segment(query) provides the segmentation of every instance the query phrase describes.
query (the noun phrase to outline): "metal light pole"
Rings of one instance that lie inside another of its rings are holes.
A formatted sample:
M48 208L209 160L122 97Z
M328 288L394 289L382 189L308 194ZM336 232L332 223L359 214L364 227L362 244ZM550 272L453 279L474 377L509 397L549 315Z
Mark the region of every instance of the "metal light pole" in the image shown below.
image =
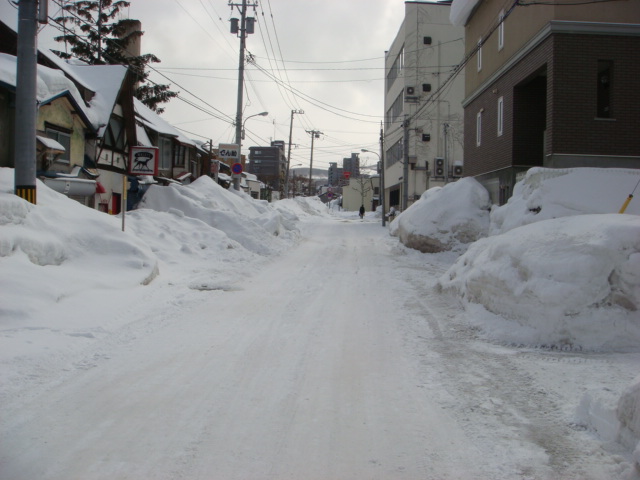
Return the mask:
M288 198L289 190L289 178L290 162L291 152L292 134L292 130L293 120L294 114L304 114L304 110L292 110L291 112L290 129L288 149L286 170L285 181L284 194L285 198Z
M246 117L242 124L241 139L244 140L245 138L245 127L246 121L250 118L257 116L266 116L270 113L265 111L266 112L263 112Z

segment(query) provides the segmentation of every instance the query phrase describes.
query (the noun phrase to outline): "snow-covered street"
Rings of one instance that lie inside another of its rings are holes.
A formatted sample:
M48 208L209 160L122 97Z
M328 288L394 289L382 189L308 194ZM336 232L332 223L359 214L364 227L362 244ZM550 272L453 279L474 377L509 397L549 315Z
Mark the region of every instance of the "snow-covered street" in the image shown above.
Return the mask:
M600 479L621 478L630 467L616 443L604 442L574 419L584 393L592 388L620 392L635 378L640 360L640 353L585 354L502 345L479 338L454 297L431 288L453 260L449 254L425 255L405 248L374 220L315 217L301 225L301 239L290 250L265 262L256 272L240 280L200 290L170 283L147 286L144 296L114 307L118 328L85 333L86 346L48 360L45 364L28 364L29 378L12 387L3 400L0 470L2 479L112 479L117 478L284 479Z

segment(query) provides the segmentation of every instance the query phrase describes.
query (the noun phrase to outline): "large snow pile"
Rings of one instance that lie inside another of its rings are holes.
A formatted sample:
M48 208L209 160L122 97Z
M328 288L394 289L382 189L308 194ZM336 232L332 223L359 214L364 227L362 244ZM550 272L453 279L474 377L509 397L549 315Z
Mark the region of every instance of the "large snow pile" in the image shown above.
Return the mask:
M513 228L531 223L554 218L584 214L617 213L625 200L640 180L640 170L583 168L561 169L532 168L526 174L523 180L516 184L513 195L506 205L494 209L491 213L490 235L494 235L505 232ZM624 213L640 215L640 200L636 199L629 203Z
M595 349L637 349L640 342L640 218L630 215L602 214L559 218L521 227L474 243L439 280L440 287L455 292L468 303L482 305L487 311L500 316L491 320L484 315L485 328L501 340L516 343Z
M50 189L38 181L37 188L38 204L34 205L23 200L13 194L14 182L13 169L0 168L0 226L2 230L0 237L0 290L3 298L0 304L0 315L3 327L8 327L7 322L18 322L22 319L34 316L38 311L67 297L92 289L113 289L113 279L118 277L118 288L125 288L150 282L157 273L157 258L146 243L131 233L121 231L121 224L118 219L88 208Z
M66 299L81 298L89 292L131 288L146 283L163 274L174 282L182 282L194 289L216 289L238 281L249 268L267 255L282 251L298 239L297 216L292 210L276 209L267 203L254 200L244 193L226 190L205 177L187 186L151 187L143 199L142 209L127 212L124 233L121 217L110 216L82 205L50 189L41 182L37 182L37 205L31 204L14 195L14 169L0 168L0 289L3 293L0 311L3 328L18 322L23 327L31 321L41 322L48 308Z
M640 172L634 170L593 168L558 170L535 168L514 188L514 195L505 206L494 208L489 229L492 235L473 244L439 280L438 287L458 295L491 338L519 344L560 346L566 348L611 349L636 349L640 344L640 220L637 215L616 213L640 177ZM630 205L626 212L640 213L638 204Z
M487 235L489 228L489 220L490 202L488 193L484 187L473 178L465 178L454 183L448 184L444 187L435 187L424 192L420 199L390 223L390 234L398 236L402 244L425 253L433 253L452 250L459 250L471 243Z
M200 177L190 185L165 187L159 186L150 186L138 207L140 209L149 209L181 215L200 220L216 230L224 231L232 239L238 242L252 252L262 255L276 253L283 246L277 237L289 237L296 234L297 230L294 224L286 219L266 202L256 201L243 192L225 189L208 177Z

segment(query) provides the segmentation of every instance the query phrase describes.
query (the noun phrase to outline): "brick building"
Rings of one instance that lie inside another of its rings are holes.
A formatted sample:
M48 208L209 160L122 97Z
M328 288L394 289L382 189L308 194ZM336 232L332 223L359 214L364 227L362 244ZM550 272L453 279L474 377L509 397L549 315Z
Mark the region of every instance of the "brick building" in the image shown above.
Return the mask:
M538 165L551 168L590 167L640 168L640 112L640 16L640 2L619 1L578 5L507 4L500 0L454 0L451 16L453 24L465 25L465 41L468 61L465 66L465 130L464 155L465 175L476 177L489 191L494 203L503 204L511 195L514 184L527 169Z

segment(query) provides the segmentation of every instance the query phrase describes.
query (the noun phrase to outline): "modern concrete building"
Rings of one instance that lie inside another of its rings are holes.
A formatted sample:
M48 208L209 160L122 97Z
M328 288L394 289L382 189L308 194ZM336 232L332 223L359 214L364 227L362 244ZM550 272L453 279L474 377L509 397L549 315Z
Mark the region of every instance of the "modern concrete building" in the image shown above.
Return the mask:
M408 1L404 4L405 18L386 56L384 148L385 160L384 179L386 212L391 205L400 208L407 207L427 189L461 175L463 158L463 110L461 104L464 97L464 74L455 70L464 56L464 28L453 26L449 20L451 1L431 2Z
M285 143L282 141L273 141L270 146L261 147L257 146L250 147L249 162L248 171L253 174L270 189L276 191L282 191L284 187L287 161L284 148Z

